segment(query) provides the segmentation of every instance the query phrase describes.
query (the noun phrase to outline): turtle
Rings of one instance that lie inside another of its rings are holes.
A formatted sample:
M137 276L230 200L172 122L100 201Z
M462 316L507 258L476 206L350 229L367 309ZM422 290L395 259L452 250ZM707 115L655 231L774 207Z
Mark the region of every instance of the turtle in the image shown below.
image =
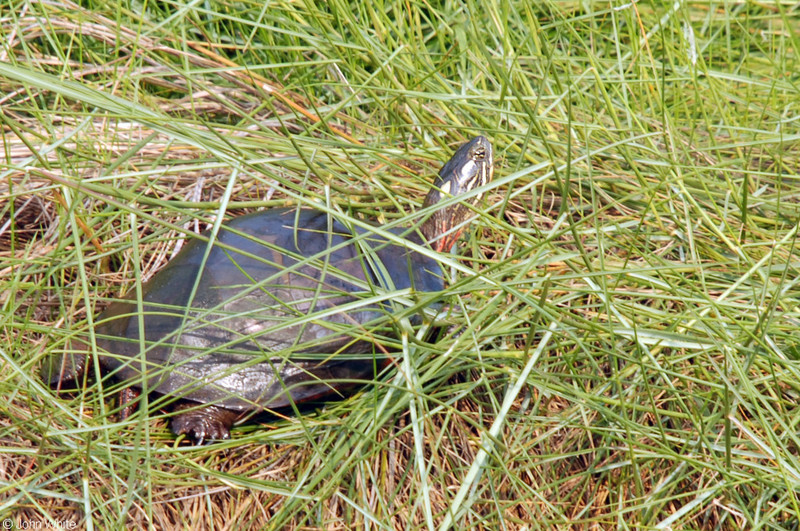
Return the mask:
M128 393L121 393L122 417L129 415L136 396L142 392L177 400L170 426L174 434L194 437L196 441L228 439L234 422L250 414L336 399L385 369L397 339L395 320L404 316L419 324L420 316L408 315L413 298L429 294L428 303L441 298L446 282L434 253L418 252L424 246L441 253L453 248L481 195L477 193L446 201L488 183L493 174L493 150L487 138L479 136L462 145L440 171L424 201L431 213L414 227L384 229L340 220L333 212L303 207L270 208L222 222L214 238L209 231L189 241L167 265L142 285L140 297L135 289L107 307L94 322L95 349L70 341L66 349L53 355L41 370L42 379L59 391L76 386L89 364L89 352L96 352L102 373L122 382Z

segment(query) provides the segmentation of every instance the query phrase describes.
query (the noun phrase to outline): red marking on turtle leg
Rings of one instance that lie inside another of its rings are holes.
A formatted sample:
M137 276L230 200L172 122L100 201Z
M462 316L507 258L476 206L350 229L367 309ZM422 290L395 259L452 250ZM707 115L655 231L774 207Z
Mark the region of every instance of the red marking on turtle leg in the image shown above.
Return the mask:
M181 411L171 420L171 429L176 435L187 434L194 438L199 444L205 440L220 440L230 438L230 430L236 420L240 416L239 412L212 405L200 407L195 403L185 403L177 406L175 411Z
M138 406L139 405L135 402L142 392L134 388L128 387L121 390L118 394L118 400L120 408L119 416L120 420L126 420L134 413Z

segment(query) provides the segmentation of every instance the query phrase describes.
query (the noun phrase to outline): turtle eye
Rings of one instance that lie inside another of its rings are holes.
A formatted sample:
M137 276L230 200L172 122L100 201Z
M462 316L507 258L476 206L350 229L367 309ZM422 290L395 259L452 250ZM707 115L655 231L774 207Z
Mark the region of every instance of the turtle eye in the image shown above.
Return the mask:
M477 147L473 154L473 158L477 160L483 160L485 157L485 148L482 146L478 146L480 147Z

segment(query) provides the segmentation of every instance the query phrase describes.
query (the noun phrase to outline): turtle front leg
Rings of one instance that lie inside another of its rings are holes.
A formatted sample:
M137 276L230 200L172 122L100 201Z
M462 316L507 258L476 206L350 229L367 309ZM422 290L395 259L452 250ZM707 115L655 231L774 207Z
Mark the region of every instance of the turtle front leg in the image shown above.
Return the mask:
M128 387L121 390L118 395L118 399L120 410L119 415L119 419L123 421L131 417L136 410L138 406L136 399L141 395L141 391L132 387Z
M236 411L212 405L201 407L192 403L185 403L177 406L175 411L180 411L172 420L170 426L175 435L186 434L194 438L198 444L206 440L222 440L230 438L230 430L240 414Z

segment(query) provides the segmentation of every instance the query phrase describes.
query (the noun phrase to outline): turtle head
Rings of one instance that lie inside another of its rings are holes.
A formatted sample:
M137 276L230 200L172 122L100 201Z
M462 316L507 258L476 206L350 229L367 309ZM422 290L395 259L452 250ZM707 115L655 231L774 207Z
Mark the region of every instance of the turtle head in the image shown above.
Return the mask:
M461 146L440 171L424 201L423 208L435 205L452 196L458 196L483 185L492 179L493 171L493 154L492 147L488 139L482 136L478 136ZM482 196L478 194L459 202L441 208L433 213L423 224L420 229L431 247L438 252L449 250L459 238L471 213L471 207L476 205Z

